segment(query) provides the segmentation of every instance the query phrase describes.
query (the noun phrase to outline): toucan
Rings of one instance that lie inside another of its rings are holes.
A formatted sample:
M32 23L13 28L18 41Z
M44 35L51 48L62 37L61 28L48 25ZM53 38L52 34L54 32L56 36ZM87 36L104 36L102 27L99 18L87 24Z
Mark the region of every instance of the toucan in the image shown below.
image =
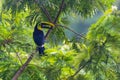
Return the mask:
M37 23L34 28L33 37L34 41L37 46L37 50L39 51L39 55L44 55L45 53L44 54L45 47L44 49L45 38L44 34L43 29L44 28L52 29L55 25L53 23L47 22L43 22L41 23Z

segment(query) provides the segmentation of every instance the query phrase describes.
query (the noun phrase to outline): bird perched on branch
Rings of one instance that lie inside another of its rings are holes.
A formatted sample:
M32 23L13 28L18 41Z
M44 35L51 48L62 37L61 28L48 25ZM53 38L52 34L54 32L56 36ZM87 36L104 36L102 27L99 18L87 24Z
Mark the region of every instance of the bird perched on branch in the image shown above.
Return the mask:
M37 23L34 28L33 37L35 43L38 47L37 48L38 50L40 55L44 55L44 53L45 47L44 49L45 38L43 30L43 28L52 29L55 25L52 23L48 22L45 22L41 23Z

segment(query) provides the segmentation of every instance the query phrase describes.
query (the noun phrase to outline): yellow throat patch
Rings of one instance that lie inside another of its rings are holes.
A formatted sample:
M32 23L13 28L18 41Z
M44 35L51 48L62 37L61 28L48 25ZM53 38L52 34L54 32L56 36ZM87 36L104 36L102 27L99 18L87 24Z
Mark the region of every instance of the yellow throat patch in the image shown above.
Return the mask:
M40 25L38 26L37 27L38 30L42 30L42 28Z

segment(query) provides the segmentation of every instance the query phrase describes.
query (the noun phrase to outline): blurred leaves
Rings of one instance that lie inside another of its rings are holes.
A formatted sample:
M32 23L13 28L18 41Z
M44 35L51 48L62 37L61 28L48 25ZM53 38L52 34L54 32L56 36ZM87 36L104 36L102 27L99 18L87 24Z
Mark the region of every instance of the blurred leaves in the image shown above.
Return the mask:
M60 16L57 23L64 25L70 24L67 18L69 14L73 13L78 14L85 18L93 16L98 10L100 10L105 11L104 15L94 24L90 27L85 39L80 39L73 38L73 40L69 40L65 35L63 27L57 26L53 29L47 41L45 42L50 42L45 44L45 48L46 48L45 52L48 56L43 56L41 57L36 53L33 59L19 78L19 80L68 80L66 79L73 80L119 80L120 78L119 73L120 75L120 59L119 55L120 49L120 22L119 11L112 11L112 9L107 9L110 7L114 0L65 0L63 11ZM2 1L4 2L0 18L0 79L7 80L11 80L17 69L22 65L20 61L21 58L23 64L25 62L29 55L28 54L32 52L34 50L35 46L32 39L32 34L34 26L37 23L35 22L48 21L41 9L41 6L43 6L50 12L50 16L54 19L59 7L61 0L58 1L54 0L38 0L38 3L35 2L35 0L6 0ZM44 32L46 33L46 29ZM77 74L75 74L76 72L77 70ZM17 55L18 52L18 57Z

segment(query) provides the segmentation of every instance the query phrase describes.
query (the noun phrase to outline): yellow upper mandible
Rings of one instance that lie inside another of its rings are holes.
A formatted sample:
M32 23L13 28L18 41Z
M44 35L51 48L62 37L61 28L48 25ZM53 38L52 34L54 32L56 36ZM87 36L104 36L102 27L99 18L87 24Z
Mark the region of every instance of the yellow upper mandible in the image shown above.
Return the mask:
M50 25L52 27L56 26L52 23L50 22L42 22L43 24Z

